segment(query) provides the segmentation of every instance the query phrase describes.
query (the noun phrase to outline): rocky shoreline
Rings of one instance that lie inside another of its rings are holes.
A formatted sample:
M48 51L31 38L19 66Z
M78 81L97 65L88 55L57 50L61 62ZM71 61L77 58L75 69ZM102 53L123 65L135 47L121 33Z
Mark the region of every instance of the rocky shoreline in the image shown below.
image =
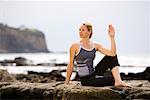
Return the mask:
M119 87L117 88L112 86L100 87L93 87L81 86L80 82L76 81L72 81L71 80L70 85L64 85L63 82L59 82L43 83L37 83L19 82L1 82L0 85L0 90L1 100L10 99L18 99L31 100L29 99L36 100L52 100L56 99L61 100L101 100L118 100L122 99L126 100L139 99L141 100L150 99L150 83L147 81L134 80L130 81L127 81L127 83L132 84L133 87L131 88Z
M133 88L108 86L102 87L101 87L81 86L81 82L77 80L77 78L72 81L71 81L69 85L64 85L64 79L63 79L59 76L57 71L54 71L50 74L45 74L37 75L37 73L26 75L14 75L10 74L5 70L0 70L0 92L1 100L22 100L20 99L27 100L75 100L123 100L128 100L137 99L141 100L150 99L150 82L147 80L124 80L129 84L133 86L131 87Z

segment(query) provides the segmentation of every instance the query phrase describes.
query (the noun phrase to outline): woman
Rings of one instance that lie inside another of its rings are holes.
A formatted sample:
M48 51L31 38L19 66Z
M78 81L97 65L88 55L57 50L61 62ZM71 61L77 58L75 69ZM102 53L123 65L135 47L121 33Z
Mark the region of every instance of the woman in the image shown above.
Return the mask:
M81 84L84 86L113 86L111 85L118 86L129 86L128 84L122 81L120 76L119 69L119 65L116 53L115 35L115 31L113 26L111 25L109 25L109 27L108 31L111 43L111 50L109 50L105 48L101 45L97 43L93 43L90 39L91 38L93 33L92 27L93 26L87 23L84 23L80 26L79 33L81 40L78 42L72 44L70 48L70 60L67 67L67 74L65 82L65 84L68 84L70 80L71 75L74 67L74 61L76 61L77 65L77 71L81 81ZM96 51L97 51L105 55L103 59L97 64L95 68L93 66L93 59L94 61ZM110 68L112 77L107 77L103 75L108 68Z

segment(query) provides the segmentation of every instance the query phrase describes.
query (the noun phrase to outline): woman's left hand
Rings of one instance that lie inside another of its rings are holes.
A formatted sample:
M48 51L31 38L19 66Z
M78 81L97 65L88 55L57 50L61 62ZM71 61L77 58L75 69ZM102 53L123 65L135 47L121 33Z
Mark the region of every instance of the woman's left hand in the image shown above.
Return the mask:
M111 38L114 38L115 34L115 30L113 26L111 25L109 25L108 33Z

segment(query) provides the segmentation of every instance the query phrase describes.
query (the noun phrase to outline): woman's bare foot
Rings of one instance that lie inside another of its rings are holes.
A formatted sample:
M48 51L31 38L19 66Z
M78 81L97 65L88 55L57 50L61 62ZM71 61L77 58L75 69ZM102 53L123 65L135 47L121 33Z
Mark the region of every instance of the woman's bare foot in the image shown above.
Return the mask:
M131 86L123 81L119 82L115 82L114 86L117 87L131 87Z

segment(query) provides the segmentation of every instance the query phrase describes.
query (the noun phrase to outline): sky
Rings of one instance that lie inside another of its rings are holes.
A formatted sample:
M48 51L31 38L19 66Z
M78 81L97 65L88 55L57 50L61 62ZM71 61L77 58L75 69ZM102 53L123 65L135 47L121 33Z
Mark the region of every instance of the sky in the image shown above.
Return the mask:
M45 35L46 40L48 49L51 51L59 52L63 51L65 52L69 52L69 48L71 44L75 42L80 40L79 35L79 28L80 24L84 22L90 22L93 26L93 35L91 39L92 41L97 42L101 44L106 48L110 48L110 40L108 36L108 25L111 24L115 27L116 37L117 53L124 54L143 54L150 55L150 1L146 0L140 1L101 1L48 1L29 1L31 0L25 1L12 1L6 0L8 1L0 1L0 23L6 24L10 26L18 28L19 27L24 26L28 28L34 28L42 31Z

